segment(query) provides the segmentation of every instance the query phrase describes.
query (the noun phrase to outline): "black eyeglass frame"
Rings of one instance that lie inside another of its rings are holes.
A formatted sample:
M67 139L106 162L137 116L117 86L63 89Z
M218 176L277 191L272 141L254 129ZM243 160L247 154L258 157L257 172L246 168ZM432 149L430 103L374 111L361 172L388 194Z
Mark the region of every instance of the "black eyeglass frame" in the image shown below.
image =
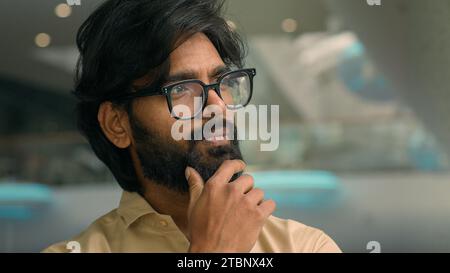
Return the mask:
M223 100L220 89L220 84L223 79L231 74L238 73L244 73L248 75L250 82L250 92L248 100L241 107L237 108L231 108L234 110L247 106L250 101L252 97L253 91L253 79L256 74L256 68L246 68L244 69L233 70L223 74L219 77L215 83L210 84L206 84L201 81L197 79L191 79L179 81L163 87L158 90L150 87L141 89L136 92L129 93L111 98L110 101L117 101L135 99L135 98L153 96L157 95L161 95L165 96L171 116L177 119L192 119L200 113L205 109L208 98L208 92L210 89L214 90L219 97ZM171 94L173 87L177 86L186 83L196 83L200 84L203 88L203 103L201 111L188 118L181 118L173 115L172 113L173 107L171 98Z

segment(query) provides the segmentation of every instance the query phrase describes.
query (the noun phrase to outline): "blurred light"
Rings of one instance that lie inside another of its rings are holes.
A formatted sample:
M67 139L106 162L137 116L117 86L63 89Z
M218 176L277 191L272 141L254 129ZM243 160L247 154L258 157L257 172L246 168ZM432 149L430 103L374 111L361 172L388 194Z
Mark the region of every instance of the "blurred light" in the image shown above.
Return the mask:
M47 47L49 46L51 41L51 37L46 33L38 33L35 38L35 42L38 47L43 47L41 48Z
M237 26L236 25L233 21L229 20L227 20L227 23L231 30L234 30L232 31L236 30Z
M296 31L298 26L298 24L296 20L291 18L287 18L283 20L281 26L282 30L285 32L291 33Z
M64 3L60 4L55 7L55 12L56 16L60 17L61 18L65 18L70 16L72 11L72 8L68 5Z

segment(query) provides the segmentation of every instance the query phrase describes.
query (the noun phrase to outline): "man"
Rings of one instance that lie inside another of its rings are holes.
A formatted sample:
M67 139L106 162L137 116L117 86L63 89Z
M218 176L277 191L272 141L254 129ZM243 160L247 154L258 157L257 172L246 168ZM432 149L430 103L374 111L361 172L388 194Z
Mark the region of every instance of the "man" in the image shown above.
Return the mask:
M227 138L216 128L209 137L191 140L174 140L172 126L177 122L192 124L192 135L214 116L206 113L207 105L219 108L222 113L215 113L214 118L220 118L224 125L229 124L226 113L231 109L242 107L249 103L255 69L242 69L243 45L238 35L231 30L221 15L222 2L210 0L109 0L97 9L79 29L77 43L80 53L74 93L79 100L77 111L79 128L89 141L95 153L110 169L124 191L118 208L96 220L88 229L71 240L79 244L81 252L341 252L333 240L321 231L292 220L280 219L270 215L276 210L273 200L265 200L263 191L254 187L252 176L243 173L245 166L237 141ZM68 252L66 241L47 248L45 252ZM176 106L187 108L192 113L177 113ZM200 126L195 127L195 120L200 120ZM200 104L193 101L200 98ZM229 126L226 135L230 134Z

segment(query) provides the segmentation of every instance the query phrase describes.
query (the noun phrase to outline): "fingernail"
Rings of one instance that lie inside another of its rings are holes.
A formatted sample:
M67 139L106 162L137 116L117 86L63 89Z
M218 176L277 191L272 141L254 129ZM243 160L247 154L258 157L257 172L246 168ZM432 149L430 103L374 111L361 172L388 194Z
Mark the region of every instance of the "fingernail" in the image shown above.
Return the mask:
M191 169L188 165L188 167L186 167L185 172L185 176L187 180L188 180L191 174L190 168Z

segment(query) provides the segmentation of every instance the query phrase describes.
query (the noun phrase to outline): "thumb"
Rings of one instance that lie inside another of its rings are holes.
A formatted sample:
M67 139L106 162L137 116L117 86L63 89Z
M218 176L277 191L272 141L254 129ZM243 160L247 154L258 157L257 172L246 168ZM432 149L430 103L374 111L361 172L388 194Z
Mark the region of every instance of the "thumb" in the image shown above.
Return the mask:
M189 201L189 210L190 210L192 206L196 203L201 194L203 190L204 184L204 182L202 178L198 172L194 169L188 166L185 171L185 173L186 179L189 185L190 200Z

